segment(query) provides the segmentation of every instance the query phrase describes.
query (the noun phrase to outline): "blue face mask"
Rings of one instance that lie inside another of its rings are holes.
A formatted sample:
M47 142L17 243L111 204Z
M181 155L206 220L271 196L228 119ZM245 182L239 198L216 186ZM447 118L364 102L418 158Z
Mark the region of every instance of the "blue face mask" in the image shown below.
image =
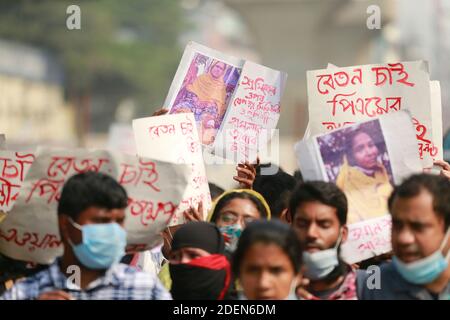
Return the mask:
M394 256L392 260L393 264L396 269L404 279L411 283L419 285L427 284L433 282L443 272L447 269L450 257L450 250L444 259L442 252L443 249L447 243L450 232L450 228L449 228L439 249L432 254L422 259L409 263L404 263Z
M226 249L231 252L234 252L237 246L237 243L242 233L242 227L238 224L234 224L232 225L224 226L219 228L220 232L224 235L225 241Z
M119 262L125 253L126 241L126 232L118 223L93 224L89 224L81 226L70 219L71 224L82 232L82 242L75 246L69 238L69 242L73 249L75 255L80 262L87 268L101 270L107 269L113 264Z

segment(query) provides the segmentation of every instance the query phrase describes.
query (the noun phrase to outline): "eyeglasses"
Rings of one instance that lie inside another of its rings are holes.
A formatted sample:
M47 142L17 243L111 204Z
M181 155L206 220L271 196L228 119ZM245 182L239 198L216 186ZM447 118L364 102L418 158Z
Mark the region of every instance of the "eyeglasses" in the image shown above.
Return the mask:
M240 220L244 223L240 223L245 226L254 221L258 219L254 218L256 217L238 215L238 214L230 212L226 212L222 214L220 214L219 218L224 224L228 225L237 224Z

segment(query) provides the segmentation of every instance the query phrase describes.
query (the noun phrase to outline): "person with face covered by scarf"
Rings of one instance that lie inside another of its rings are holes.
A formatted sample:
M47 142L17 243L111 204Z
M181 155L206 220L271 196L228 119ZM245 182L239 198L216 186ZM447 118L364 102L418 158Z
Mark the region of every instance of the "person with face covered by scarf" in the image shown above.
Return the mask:
M258 193L249 189L233 189L222 194L215 200L208 216L207 220L216 225L222 234L225 241L225 254L229 257L235 249L239 238L243 230L250 221L265 219L270 220L271 215L269 206L262 196ZM159 277L167 289L170 289L172 285L172 275L168 270L167 265L163 265ZM200 204L199 209L191 208L185 212L185 216L188 221L200 221L202 209ZM174 237L168 227L169 237L165 237L166 244L165 247L171 249L163 251L166 257L170 257L170 252L174 252L173 245ZM178 228L183 228L176 226L177 230L175 234L178 232ZM206 239L202 238L202 244ZM237 292L232 292L233 295Z
M231 282L231 269L230 264L224 253L225 246L223 237L217 227L212 224L205 222L189 222L177 230L173 238L171 251L169 254L169 268L172 281L171 293L174 300L220 300L228 298L228 294Z

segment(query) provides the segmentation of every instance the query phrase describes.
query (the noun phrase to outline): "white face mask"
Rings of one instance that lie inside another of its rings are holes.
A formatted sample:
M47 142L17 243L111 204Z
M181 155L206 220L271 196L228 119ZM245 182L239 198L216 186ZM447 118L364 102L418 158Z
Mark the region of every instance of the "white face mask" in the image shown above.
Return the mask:
M303 262L305 266L305 277L311 280L318 280L323 279L327 276L339 265L338 250L341 240L342 233L340 232L336 245L332 248L310 253L306 251L303 252Z

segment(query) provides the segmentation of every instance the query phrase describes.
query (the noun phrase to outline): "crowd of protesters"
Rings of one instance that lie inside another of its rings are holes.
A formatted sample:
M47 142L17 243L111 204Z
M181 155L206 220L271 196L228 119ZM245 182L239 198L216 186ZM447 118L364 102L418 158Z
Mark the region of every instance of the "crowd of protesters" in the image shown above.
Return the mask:
M127 206L127 192L115 179L103 173L87 172L72 176L64 185L57 209L59 230L64 248L63 255L49 266L39 265L30 268L24 263L1 255L1 299L46 299L65 300L94 299L207 300L238 299L343 300L390 299L438 299L445 300L450 298L450 164L437 160L442 170L440 175L425 173L413 175L394 187L387 204L392 220L392 252L355 264L348 264L341 258L341 247L348 238L348 203L346 195L336 184L320 181L303 181L300 172L291 175L280 169L273 175L260 175L260 164L241 164L237 168L239 175L234 178L240 185L239 189L225 190L210 183L213 204L204 222L201 213L201 206L184 211L186 223L165 229L162 233L164 244L150 251L126 253L125 210ZM377 266L378 285L372 283L374 274L366 270L373 265ZM73 274L74 265L80 271L78 281L68 281Z

